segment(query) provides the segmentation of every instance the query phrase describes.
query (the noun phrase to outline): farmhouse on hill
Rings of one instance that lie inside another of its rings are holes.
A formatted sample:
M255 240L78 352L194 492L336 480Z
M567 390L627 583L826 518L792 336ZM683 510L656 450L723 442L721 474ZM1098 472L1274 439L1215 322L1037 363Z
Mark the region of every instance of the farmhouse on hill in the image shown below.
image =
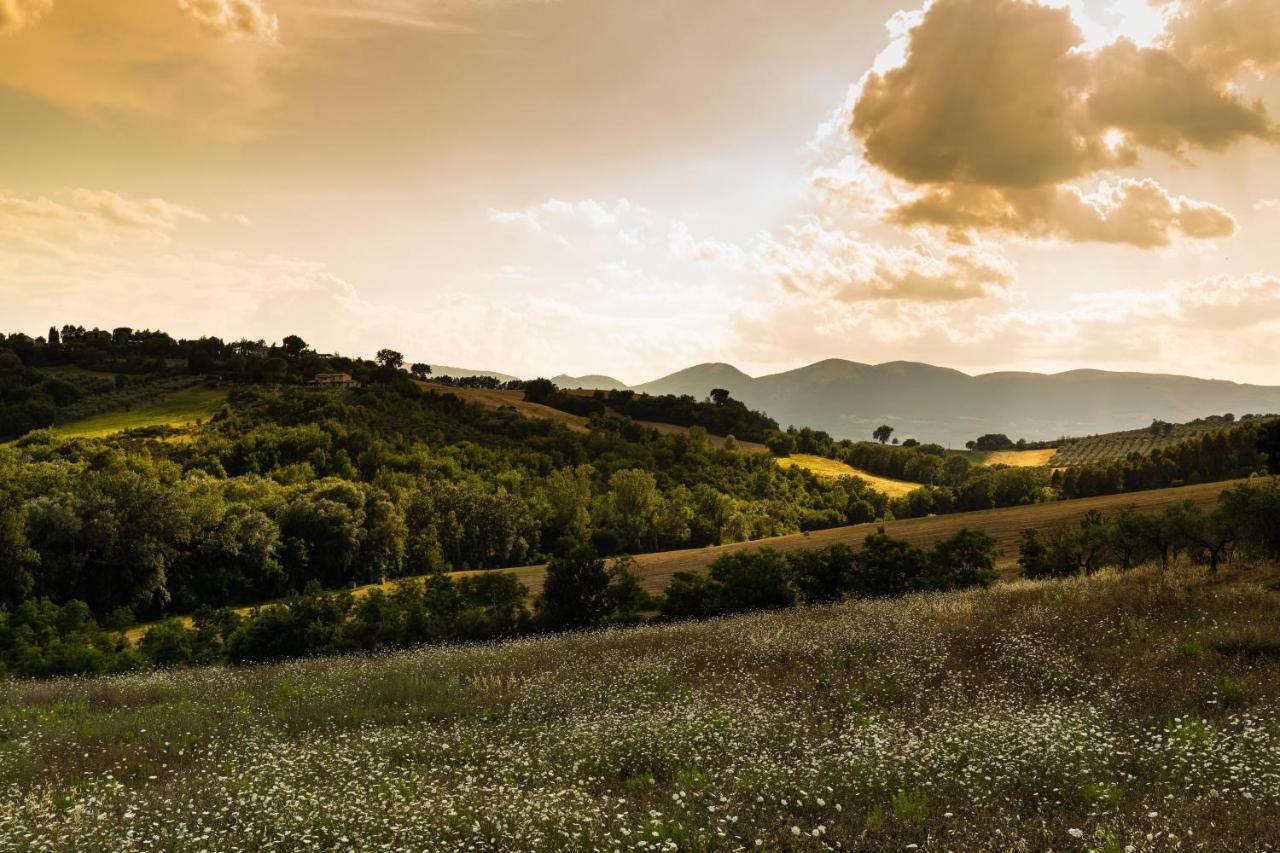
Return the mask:
M324 388L336 388L355 389L360 387L360 383L347 373L318 373L311 380L309 384L315 387Z

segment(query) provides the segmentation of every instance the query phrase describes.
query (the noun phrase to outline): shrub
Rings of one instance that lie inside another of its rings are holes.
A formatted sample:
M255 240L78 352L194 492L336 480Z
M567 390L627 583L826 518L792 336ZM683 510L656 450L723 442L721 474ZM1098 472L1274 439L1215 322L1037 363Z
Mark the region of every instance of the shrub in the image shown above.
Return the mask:
M548 565L542 593L538 601L538 619L544 626L552 629L581 628L594 626L602 622L609 609L607 595L610 579L603 560L590 546L577 546L564 556L553 558Z
M851 547L840 544L835 544L821 549L797 551L787 556L788 576L800 599L807 603L825 603L839 600L852 591L857 556Z
M663 618L671 619L704 619L721 612L721 585L710 578L699 574L687 572L676 572L666 590L660 611Z
M721 585L720 598L720 612L740 612L787 607L795 604L795 594L787 582L786 564L782 555L774 549L768 547L752 550L745 550L724 554L710 565L710 577Z

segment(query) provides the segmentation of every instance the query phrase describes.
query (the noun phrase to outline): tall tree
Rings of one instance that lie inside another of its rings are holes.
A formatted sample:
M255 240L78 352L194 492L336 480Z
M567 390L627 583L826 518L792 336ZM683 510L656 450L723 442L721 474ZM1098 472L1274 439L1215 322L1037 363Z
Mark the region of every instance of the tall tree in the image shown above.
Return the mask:
M404 357L402 353L388 348L378 350L375 359L381 366L396 369L400 369L404 364Z
M546 627L554 629L577 629L590 627L600 624L608 610L607 594L610 578L603 561L590 546L578 546L562 557L553 558L548 564L542 594L538 602L538 617Z

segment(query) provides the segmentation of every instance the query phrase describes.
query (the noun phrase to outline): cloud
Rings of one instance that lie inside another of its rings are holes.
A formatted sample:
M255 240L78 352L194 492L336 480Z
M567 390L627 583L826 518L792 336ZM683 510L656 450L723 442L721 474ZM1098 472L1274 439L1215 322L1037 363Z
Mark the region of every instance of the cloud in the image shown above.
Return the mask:
M64 201L44 196L33 198L0 192L0 248L29 257L72 258L87 247L94 250L126 241L141 241L152 244L168 242L182 223L207 223L208 217L199 211L158 198L138 199L110 191L77 188L66 191Z
M1224 332L1239 332L1280 320L1280 277L1259 272L1241 276L1220 275L1196 281L1172 281L1156 289L1120 291L1083 298L1077 316L1083 323L1105 318L1133 324L1169 326L1182 334L1190 332L1209 335Z
M33 23L51 10L54 0L0 0L0 35L16 32Z
M277 16L268 11L260 0L177 0L179 7L199 22L206 31L223 37L256 39L269 42L277 41L279 25Z
M1092 60L1092 89L1087 98L1093 133L1104 136L1112 128L1122 129L1131 143L1181 156L1188 147L1219 151L1241 138L1252 137L1276 141L1276 132L1261 103L1246 104L1205 70L1185 65L1166 49L1140 48L1124 40L1100 49Z
M923 241L909 248L894 248L868 241L854 233L828 228L815 218L810 217L788 227L781 238L763 234L753 254L753 266L788 292L808 298L844 303L872 300L900 300L922 302L955 302L996 296L1007 290L1015 280L1015 269L1005 258L978 246L943 247Z
M1237 230L1236 220L1220 206L1173 196L1153 180L1124 179L1114 183L1103 183L1091 194L1071 185L1011 190L961 184L938 185L889 213L890 220L901 225L927 224L947 228L957 240L965 240L964 233L970 229L996 230L1025 237L1080 242L1120 243L1148 249L1168 246L1179 238L1202 240L1231 237Z
M75 189L72 194L84 209L108 221L120 226L154 232L171 231L183 221L208 221L207 215L192 209L157 198L145 199L132 199L110 191L96 191L85 189Z
M1052 9L1016 0L937 0L910 33L906 63L883 74L870 74L853 109L852 128L865 145L869 161L912 183L964 182L1000 187L1033 187L1073 178L1132 159L1132 152L1114 153L1095 130L1088 111L1089 69L1086 57L1072 51L1084 39L1067 9Z
M1183 158L1194 149L1217 151L1250 136L1273 142L1280 138L1261 104L1244 102L1231 84L1229 75L1245 67L1271 67L1270 36L1262 36L1227 57L1210 56L1199 44L1209 24L1190 25L1216 9L1216 33L1224 16L1236 22L1268 14L1274 29L1275 13L1250 0L1208 0L1184 3L1182 21L1190 34L1164 33L1159 47L1142 47L1124 38L1090 49L1069 8L1052 8L1023 0L935 0L920 16L894 22L896 66L880 61L855 90L845 111L848 139L857 150L814 170L813 185L831 195L848 188L865 194L874 184L859 160L881 172L894 189L880 192L888 220L901 224L925 223L945 227L954 239L969 239L966 231L995 230L1030 237L1127 243L1145 248L1168 245L1174 238L1217 239L1235 233L1235 221L1220 207L1173 196L1153 182L1127 179L1088 194L1071 183L1095 174L1134 167L1143 148ZM830 126L820 136L827 147L840 137Z
M1164 43L1169 51L1191 67L1202 69L1216 80L1231 80L1244 69L1262 75L1280 68L1280 15L1273 0L1183 0L1166 25Z
M163 129L163 135L191 136L202 142L242 140L255 135L278 97L267 72L297 58L288 56L266 37L273 32L275 19L258 2L190 0L187 12L174 0L56 0L57 11L15 38L5 39L0 56L0 86L53 104L95 124L130 124L141 119ZM225 31L227 37L209 37Z

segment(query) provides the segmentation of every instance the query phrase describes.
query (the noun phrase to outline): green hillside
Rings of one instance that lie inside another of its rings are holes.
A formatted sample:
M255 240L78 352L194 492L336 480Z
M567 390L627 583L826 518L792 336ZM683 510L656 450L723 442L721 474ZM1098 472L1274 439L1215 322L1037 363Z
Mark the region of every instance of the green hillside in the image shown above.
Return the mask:
M62 424L54 428L56 434L63 437L102 437L127 430L151 427L188 427L209 419L226 401L228 391L220 389L191 388L144 401L123 410L111 411Z

